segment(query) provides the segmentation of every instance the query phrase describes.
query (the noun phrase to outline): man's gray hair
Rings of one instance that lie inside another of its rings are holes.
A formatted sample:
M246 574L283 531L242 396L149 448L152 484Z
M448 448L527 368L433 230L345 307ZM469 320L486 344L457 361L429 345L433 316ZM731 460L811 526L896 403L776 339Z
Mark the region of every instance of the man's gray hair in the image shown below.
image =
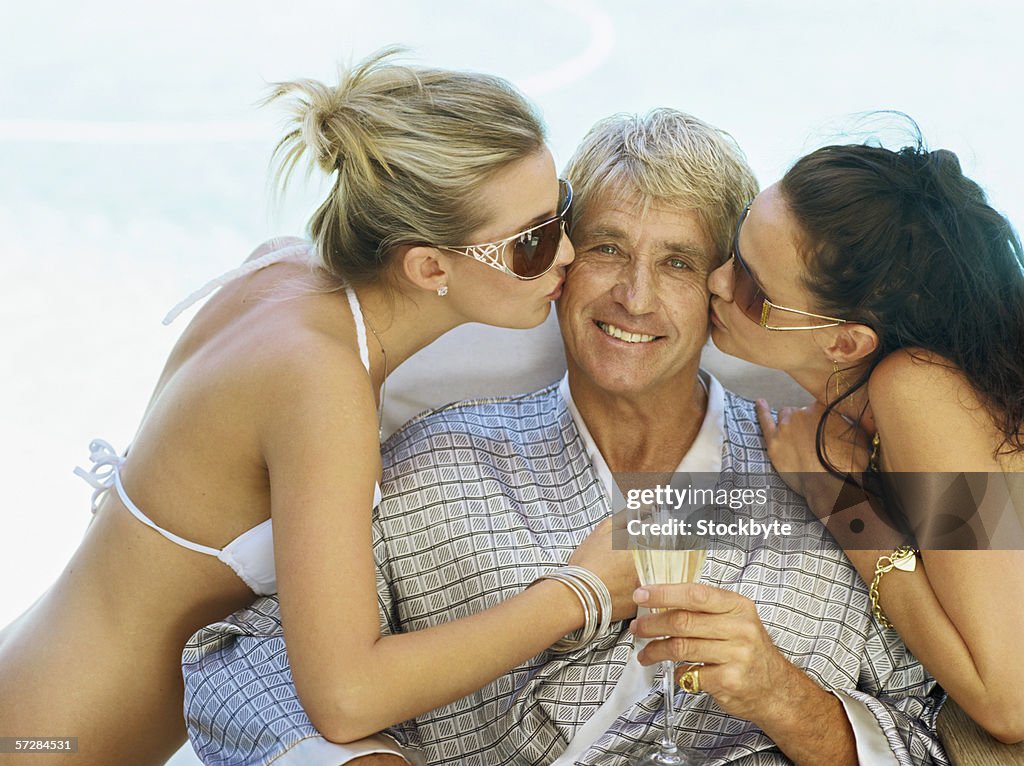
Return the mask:
M695 211L714 246L716 254L723 262L728 256L737 221L744 207L758 192L758 183L743 153L729 134L685 113L670 108L658 108L644 115L617 114L597 122L587 134L568 163L564 174L574 187L573 220L579 221L595 198L606 192L637 194L645 207L653 202Z

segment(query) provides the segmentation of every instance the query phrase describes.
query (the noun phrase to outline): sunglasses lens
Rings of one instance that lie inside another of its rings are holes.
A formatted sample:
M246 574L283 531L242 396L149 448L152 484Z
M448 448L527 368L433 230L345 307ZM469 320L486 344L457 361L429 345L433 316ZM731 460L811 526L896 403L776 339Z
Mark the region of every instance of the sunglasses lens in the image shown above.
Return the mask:
M562 234L562 219L554 219L523 234L514 242L511 270L520 277L536 277L546 272L553 264L557 256Z
M760 324L764 302L766 297L735 252L733 258L733 296L736 306L740 308L749 319Z
M550 269L557 257L563 233L570 225L572 189L567 181L560 180L560 196L558 210L558 217L523 234L513 244L511 270L519 276L529 278L540 276Z

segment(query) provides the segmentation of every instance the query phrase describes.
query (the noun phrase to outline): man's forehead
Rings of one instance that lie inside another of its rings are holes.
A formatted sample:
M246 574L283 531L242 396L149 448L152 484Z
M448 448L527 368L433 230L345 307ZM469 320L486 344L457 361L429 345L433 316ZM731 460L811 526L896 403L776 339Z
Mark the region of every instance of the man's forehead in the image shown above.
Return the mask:
M611 190L596 196L587 206L583 216L578 223L575 234L578 238L611 237L622 241L651 240L660 249L673 252L710 256L712 248L699 212L691 206L662 199L646 198L638 193L627 193Z
M634 216L643 214L656 201L651 195L646 195L635 189L618 184L614 184L595 191L588 202L587 209L600 214L616 214Z
M691 219L699 219L699 211L687 200L676 200L648 195L637 190L613 186L594 194L586 203L585 217L606 218L625 218L643 223L651 214L659 214L668 218L676 218L681 222Z

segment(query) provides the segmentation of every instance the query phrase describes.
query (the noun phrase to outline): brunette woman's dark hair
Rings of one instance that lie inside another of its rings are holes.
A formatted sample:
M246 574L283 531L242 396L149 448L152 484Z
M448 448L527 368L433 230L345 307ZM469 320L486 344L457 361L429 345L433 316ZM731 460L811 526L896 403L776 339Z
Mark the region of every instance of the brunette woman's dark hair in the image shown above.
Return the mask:
M824 465L834 470L823 451L823 423L837 403L865 385L878 361L902 347L937 353L964 373L1003 436L997 453L1024 451L1024 260L1020 239L1007 219L991 207L979 185L963 175L957 156L948 150L927 151L915 126L917 144L894 151L872 145L836 145L823 147L799 160L780 181L781 192L802 233L801 252L807 265L805 281L822 313L865 324L875 330L880 344L867 370L835 401L830 403L819 426L818 453Z

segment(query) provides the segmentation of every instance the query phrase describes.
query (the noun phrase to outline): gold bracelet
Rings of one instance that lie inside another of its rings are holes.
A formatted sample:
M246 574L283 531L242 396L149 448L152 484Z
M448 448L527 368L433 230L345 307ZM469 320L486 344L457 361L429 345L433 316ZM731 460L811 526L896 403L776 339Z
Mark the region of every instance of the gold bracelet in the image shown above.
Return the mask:
M883 627L892 628L892 624L885 616L882 611L879 598L879 586L882 576L894 568L911 573L916 570L918 550L910 546L905 545L894 550L892 554L880 556L876 563L874 577L869 589L869 596L873 615Z

